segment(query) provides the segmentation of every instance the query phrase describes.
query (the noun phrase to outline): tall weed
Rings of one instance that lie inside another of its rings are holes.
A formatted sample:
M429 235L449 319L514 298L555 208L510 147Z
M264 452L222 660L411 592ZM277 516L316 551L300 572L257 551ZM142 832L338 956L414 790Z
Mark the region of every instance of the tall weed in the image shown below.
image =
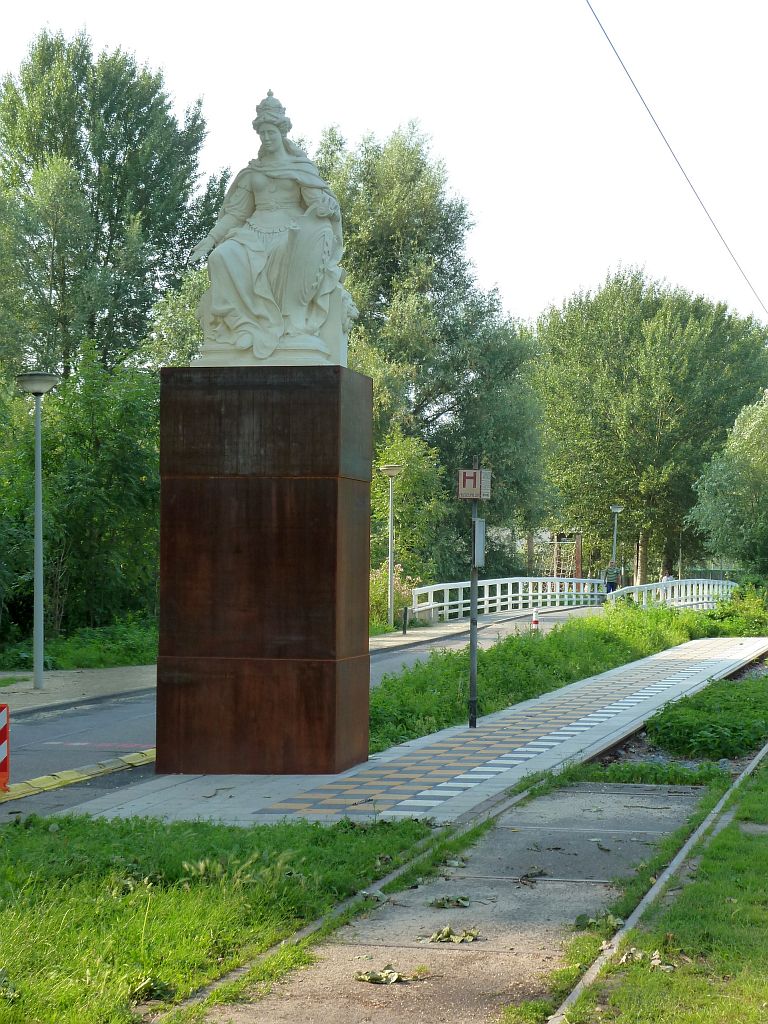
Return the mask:
M647 721L646 730L649 740L655 745L682 756L716 759L746 756L768 740L768 677L762 677L737 681L725 680L712 683L700 692L665 706Z
M370 572L369 595L369 617L372 635L388 630L388 597L389 587L388 564L385 563ZM412 589L420 584L420 580L407 576L401 565L395 564L393 578L394 602L394 612L395 622L399 621L400 612L403 607L410 607L412 600Z

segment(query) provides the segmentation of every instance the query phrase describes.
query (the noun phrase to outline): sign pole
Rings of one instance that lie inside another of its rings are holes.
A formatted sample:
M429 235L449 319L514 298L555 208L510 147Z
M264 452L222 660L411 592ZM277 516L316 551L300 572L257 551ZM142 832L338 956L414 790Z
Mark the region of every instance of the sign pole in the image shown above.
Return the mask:
M478 514L478 502L476 498L472 502L472 527L470 591L470 670L469 693L469 729L475 729L477 722L477 634L478 594L478 573L476 543L476 535ZM473 469L477 470L479 466L479 460L477 456L473 460Z
M477 629L478 607L478 569L485 566L485 519L478 519L478 500L490 500L491 484L491 470L479 470L479 456L474 456L472 470L465 469L459 470L458 483L458 499L463 500L472 500L471 570L470 581L470 678L468 708L470 728L476 728L477 718Z

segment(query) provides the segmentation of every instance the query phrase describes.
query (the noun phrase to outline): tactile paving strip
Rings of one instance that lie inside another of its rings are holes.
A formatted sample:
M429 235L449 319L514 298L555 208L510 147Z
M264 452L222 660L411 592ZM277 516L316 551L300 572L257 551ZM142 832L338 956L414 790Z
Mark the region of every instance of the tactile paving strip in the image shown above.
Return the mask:
M261 808L260 813L306 816L387 816L428 814L452 798L524 764L535 770L535 758L608 723L620 714L649 704L649 713L665 702L662 697L686 679L702 681L723 670L736 641L721 637L670 649L650 658L552 692L522 707L516 706L480 720L477 729L450 736L380 765L370 762L343 778Z

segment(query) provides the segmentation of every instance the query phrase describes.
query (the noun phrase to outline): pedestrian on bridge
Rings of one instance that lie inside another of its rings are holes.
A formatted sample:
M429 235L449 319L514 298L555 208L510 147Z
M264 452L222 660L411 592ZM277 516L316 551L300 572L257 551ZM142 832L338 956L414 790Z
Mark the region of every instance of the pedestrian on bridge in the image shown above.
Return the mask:
M611 559L608 566L605 571L604 576L606 591L606 593L610 593L616 590L619 577L620 571L616 564L615 560Z

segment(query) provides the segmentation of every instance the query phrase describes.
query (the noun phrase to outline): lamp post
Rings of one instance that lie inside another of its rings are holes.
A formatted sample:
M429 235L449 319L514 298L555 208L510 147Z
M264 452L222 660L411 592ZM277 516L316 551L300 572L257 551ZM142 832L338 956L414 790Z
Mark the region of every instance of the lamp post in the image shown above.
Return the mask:
M35 397L35 444L34 467L34 607L33 630L33 662L34 690L44 690L43 670L44 654L43 588L43 543L42 520L42 448L41 415L42 397L60 382L60 377L56 374L35 371L19 374L16 379L19 388Z
M387 611L388 623L389 627L394 627L394 481L404 468L400 465L385 465L380 467L380 471L389 478L389 506L388 529L388 602Z
M612 547L612 560L615 564L617 549L617 536L618 516L623 510L625 507L617 504L611 504L610 509L614 516L613 538Z

